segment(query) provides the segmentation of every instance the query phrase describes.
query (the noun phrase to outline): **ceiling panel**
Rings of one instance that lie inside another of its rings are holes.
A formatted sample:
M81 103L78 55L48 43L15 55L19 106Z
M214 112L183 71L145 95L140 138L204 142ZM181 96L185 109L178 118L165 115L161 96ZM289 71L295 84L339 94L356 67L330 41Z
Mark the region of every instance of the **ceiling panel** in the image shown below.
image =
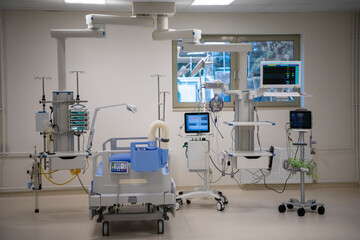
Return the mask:
M258 5L246 4L236 4L238 5L234 5L226 7L225 11L228 12L260 12L265 6Z
M191 4L194 0L158 0L156 1L169 2L176 2L176 7L178 12L306 12L329 11L347 11L360 10L360 0L235 0L231 5L225 6L192 6ZM131 12L131 2L152 2L152 0L107 0L105 5L68 4L64 3L64 0L0 0L0 9L38 10L88 11L110 11Z
M270 5L264 8L263 11L266 12L296 12L300 9L304 8L304 5L293 4L287 5L289 4L286 4L282 5Z
M30 9L49 10L60 10L68 7L66 5L64 2L56 1L51 1L47 2L37 1L29 2L31 1L23 1L22 4L26 7Z

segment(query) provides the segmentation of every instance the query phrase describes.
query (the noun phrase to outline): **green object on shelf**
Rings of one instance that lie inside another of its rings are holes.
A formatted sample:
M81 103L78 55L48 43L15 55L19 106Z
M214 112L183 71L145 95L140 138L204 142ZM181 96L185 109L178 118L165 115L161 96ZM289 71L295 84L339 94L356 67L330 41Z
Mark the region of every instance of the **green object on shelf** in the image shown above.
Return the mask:
M299 159L289 158L288 160L292 168L295 169L305 168L309 170L306 174L307 176L315 181L319 180L318 179L318 175L316 163L315 164L314 160L307 161L303 161Z

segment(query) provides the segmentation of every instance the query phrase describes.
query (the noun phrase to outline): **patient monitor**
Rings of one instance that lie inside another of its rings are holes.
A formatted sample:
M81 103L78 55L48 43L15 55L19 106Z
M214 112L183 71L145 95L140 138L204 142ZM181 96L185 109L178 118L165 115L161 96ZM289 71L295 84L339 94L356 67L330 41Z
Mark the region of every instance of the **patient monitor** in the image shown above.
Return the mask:
M301 88L301 61L265 61L260 63L260 78L261 76L260 84L260 88Z
M290 128L296 130L296 129L303 130L310 130L312 127L312 116L311 111L305 110L297 110L295 111L290 111Z
M184 118L185 116L185 133L190 134L209 133L210 131L209 117L209 113L207 112L196 112L194 113L185 113Z

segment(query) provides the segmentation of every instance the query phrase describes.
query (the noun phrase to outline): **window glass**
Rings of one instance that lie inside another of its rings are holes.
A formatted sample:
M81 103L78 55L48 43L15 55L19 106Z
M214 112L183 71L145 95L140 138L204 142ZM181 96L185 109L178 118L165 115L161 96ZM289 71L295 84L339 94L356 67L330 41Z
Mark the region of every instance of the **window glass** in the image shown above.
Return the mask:
M229 90L231 86L230 75L230 65L231 61L230 53L218 52L188 52L182 51L182 43L178 41L177 46L177 99L179 103L199 102L204 98L208 103L214 96L213 89L202 89L205 91L201 91L201 85L206 82L215 80L222 80ZM199 72L195 68L200 61L205 61L206 63L205 68ZM222 94L217 95L226 102L230 102L231 100L230 96ZM225 44L228 42L215 42L219 44ZM209 42L201 42L204 44L211 43ZM201 74L201 83L200 80L200 72Z
M172 51L173 55L173 108L195 108L203 98L208 102L214 97L213 90L201 88L201 85L205 82L215 80L222 80L228 89L238 89L238 83L235 77L238 76L239 66L236 59L238 59L238 53L206 52L186 52L182 50L182 41L173 41L173 47ZM234 43L252 43L252 52L248 52L247 81L247 88L256 90L260 85L260 65L261 61L300 61L300 35L203 35L204 40L201 44L213 43L223 44ZM257 107L300 107L300 98L288 97L284 98L268 97L261 97L255 99ZM201 72L201 80L198 72L192 76L191 73L199 62L200 61L206 59L207 65ZM231 96L227 96L221 94L219 95L224 101L224 107L232 109L233 103ZM300 89L273 88L268 90L273 92L296 91L300 92Z
M295 61L294 52L294 41L246 41L244 43L252 43L252 52L249 52L248 55L247 88L250 89L255 89L259 88L260 84L260 63L263 61ZM289 101L294 102L296 98L292 97L285 98L267 97L261 97L254 100L256 101L263 102L284 101ZM284 88L280 89L275 88L267 90L269 91L275 92L279 91L282 92L286 91L291 92L295 90L291 89L286 89Z

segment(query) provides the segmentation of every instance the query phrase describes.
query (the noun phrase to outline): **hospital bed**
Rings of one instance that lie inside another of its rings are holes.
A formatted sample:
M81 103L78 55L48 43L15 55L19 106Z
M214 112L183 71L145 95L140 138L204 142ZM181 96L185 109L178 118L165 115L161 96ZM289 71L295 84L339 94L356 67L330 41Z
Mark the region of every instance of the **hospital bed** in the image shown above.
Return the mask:
M163 149L158 147L157 141L146 141L147 138L112 138L103 143L103 151L96 153L93 157L93 180L89 192L89 202L90 220L98 215L97 222L102 222L102 234L105 236L109 235L109 222L114 221L153 220L157 220L157 232L160 234L164 233L164 220L169 220L168 213L175 214L175 198L176 194L175 185L171 175L171 161L167 149ZM122 147L118 146L123 143Z

